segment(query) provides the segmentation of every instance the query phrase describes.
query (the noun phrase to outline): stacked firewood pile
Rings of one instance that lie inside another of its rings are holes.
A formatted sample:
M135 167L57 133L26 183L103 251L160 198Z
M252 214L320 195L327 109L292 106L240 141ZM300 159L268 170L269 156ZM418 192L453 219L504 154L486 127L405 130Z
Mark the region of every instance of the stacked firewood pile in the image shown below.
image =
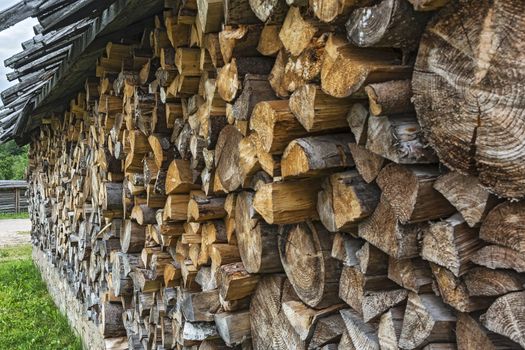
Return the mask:
M169 1L139 42L108 43L96 66L96 77L90 78L64 114L49 115L31 141L29 172L34 243L49 255L85 305L87 316L97 324L105 338L127 337L129 349L400 349L514 349L525 345L525 255L524 207L519 186L523 159L497 154L494 138L504 134L485 108L498 97L482 95L493 83L500 93L510 81L523 81L523 68L498 76L492 66L499 55L516 56L523 23L523 3L516 1L374 0L201 0ZM473 121L458 118L463 100L469 113L479 116ZM521 61L515 60L499 67L511 70ZM523 94L524 89L508 89L509 94ZM476 164L484 164L477 177Z

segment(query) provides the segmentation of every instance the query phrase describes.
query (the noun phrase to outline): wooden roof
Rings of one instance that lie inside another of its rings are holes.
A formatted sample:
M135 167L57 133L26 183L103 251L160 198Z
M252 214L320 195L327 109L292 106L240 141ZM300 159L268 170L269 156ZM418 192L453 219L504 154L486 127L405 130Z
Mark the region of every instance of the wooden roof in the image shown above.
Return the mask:
M4 106L0 111L0 143L15 138L18 143L27 143L28 132L39 126L42 117L49 113L62 111L73 94L81 88L87 77L94 74L95 63L109 41L119 41L123 36L130 37L141 34L145 26L153 24L144 21L162 10L164 0L23 0L0 13L0 31L5 29L29 17L36 17L40 23L34 27L35 37L22 43L23 51L5 60L4 65L13 69L7 76L9 81L18 80L17 84L0 93Z

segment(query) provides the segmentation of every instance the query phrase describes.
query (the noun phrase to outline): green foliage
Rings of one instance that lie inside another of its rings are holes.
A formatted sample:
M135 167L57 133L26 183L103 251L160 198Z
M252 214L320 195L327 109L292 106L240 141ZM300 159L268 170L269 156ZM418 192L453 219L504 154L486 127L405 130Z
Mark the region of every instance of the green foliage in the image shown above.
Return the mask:
M14 141L10 141L0 145L0 180L19 180L24 179L24 172L27 167L28 163L28 146L18 147Z
M26 245L17 247L0 249L0 349L34 349L51 350L60 349L81 350L81 340L70 330L66 319L57 309L47 292L46 287L31 259L31 246Z
M0 220L9 219L28 219L29 217L29 213L27 212L23 212L19 213L0 213Z

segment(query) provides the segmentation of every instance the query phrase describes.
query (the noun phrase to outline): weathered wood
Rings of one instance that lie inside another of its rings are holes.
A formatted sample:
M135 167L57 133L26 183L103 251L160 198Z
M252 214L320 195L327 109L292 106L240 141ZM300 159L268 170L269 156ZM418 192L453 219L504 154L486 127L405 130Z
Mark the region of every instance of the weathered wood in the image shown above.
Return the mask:
M289 103L291 111L307 131L314 132L324 130L338 130L347 128L346 116L351 107L356 101L352 99L338 99L324 93L318 86L311 84L307 84L294 91L290 98Z
M322 308L341 302L338 298L339 278L341 271L341 263L330 256L334 236L328 232L319 223L307 222L302 224L287 226L283 227L279 235L279 250L282 264L291 284L299 297L304 303L312 307Z
M351 170L346 172L333 174L324 181L322 186L323 190L319 192L317 199L317 210L320 219L323 224L330 232L345 231L356 228L358 223L367 217L372 214L379 201L379 196L380 192L375 184L366 184L355 170Z
M481 316L481 321L486 328L494 332L505 336L518 343L520 346L525 347L524 326L523 322L525 318L523 316L525 309L524 303L525 299L525 292L513 292L498 298L489 308L485 314Z
M521 253L525 253L525 240L523 237L525 233L521 227L522 217L525 213L524 208L525 203L521 202L516 203L508 201L500 204L491 210L483 222L481 226L479 234L480 238L486 241L513 249Z
M454 207L437 191L433 187L434 182L440 174L439 169L434 167L414 166L403 166L392 163L384 167L379 174L376 181L382 191L382 195L389 202L397 217L401 223L410 223L426 221L446 217L454 213Z
M520 161L523 157L521 147L522 142L521 127L524 115L520 95L516 93L522 88L522 72L516 64L522 52L519 44L522 33L516 30L525 20L525 16L514 16L523 13L524 5L520 0L511 2L475 4L451 2L429 24L421 40L412 83L414 95L413 99L421 126L440 159L448 167L461 173L478 176L481 184L500 196L508 198L521 198L524 194L524 173ZM481 126L478 121L481 114L484 122ZM502 29L510 40L503 39ZM496 96L506 96L503 102ZM509 28L509 18L513 18L512 24ZM510 77L506 72L515 72ZM465 55L468 49L471 55ZM502 175L506 181L500 181ZM487 79L491 75L495 79Z
M511 269L521 273L525 271L525 259L521 253L512 249L496 245L488 245L476 251L469 259L475 264L487 267L493 269Z
M371 114L376 116L383 115L388 115L402 113L409 113L414 111L414 108L410 100L412 95L411 88L411 80L395 80L386 82L367 85L365 88L369 101L369 106Z
M300 180L262 184L257 190L254 198L253 205L255 209L263 218L268 224L286 224L297 223L309 219L316 219L318 216L316 208L317 197L317 193L320 189L320 182L316 179Z
M399 346L404 349L413 349L428 343L437 342L446 342L455 340L455 333L454 331L456 319L455 315L445 306L437 296L429 294L418 295L414 293L410 293L409 295L401 333L399 340Z
M476 226L482 221L489 211L496 203L495 198L490 195L488 191L481 187L479 180L475 177L462 175L456 172L451 172L441 176L434 182L434 188L438 191L457 209L468 224L472 227Z
M470 266L470 256L483 246L479 238L477 229L470 228L459 214L455 214L449 218L440 222L432 223L424 233L421 251L421 255L425 260L433 262L450 270L454 275L458 277L467 271Z
M416 13L411 5L406 0L383 0L376 5L371 7L364 7L354 10L347 21L346 26L348 40L358 46L365 47L393 47L408 50L413 50L417 49L420 37L422 33L428 17L424 14Z
M349 149L348 144L354 140L351 134L337 134L332 135L309 137L296 139L289 143L285 149L281 161L281 174L283 178L298 177L313 177L340 170L343 170L354 165Z

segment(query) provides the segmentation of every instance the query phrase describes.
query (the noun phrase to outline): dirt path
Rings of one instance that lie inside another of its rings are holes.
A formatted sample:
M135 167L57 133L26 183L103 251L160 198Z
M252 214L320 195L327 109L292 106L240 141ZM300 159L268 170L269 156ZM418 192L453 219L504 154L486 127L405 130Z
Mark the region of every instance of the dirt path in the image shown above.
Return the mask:
M13 246L23 244L30 244L30 234L27 232L31 230L31 223L29 219L8 219L6 220L0 220L0 248L2 247Z

